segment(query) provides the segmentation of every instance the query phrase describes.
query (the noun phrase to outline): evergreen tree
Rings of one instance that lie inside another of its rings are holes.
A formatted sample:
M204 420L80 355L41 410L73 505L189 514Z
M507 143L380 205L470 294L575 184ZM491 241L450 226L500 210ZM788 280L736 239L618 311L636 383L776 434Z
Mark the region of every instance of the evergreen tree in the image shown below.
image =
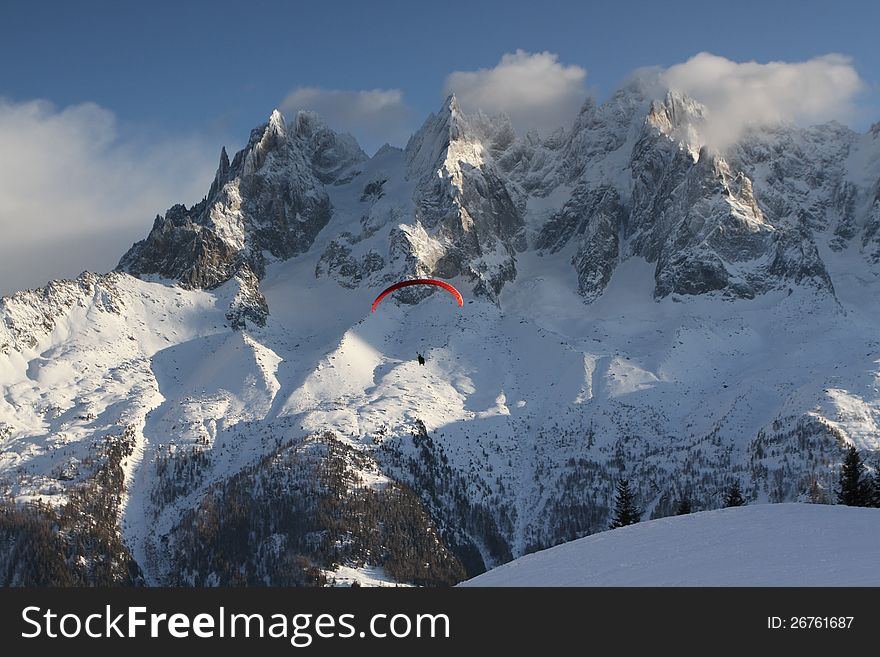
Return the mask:
M875 467L873 476L867 476L866 480L867 506L870 506L880 508L880 462Z
M850 506L870 506L872 502L872 488L867 476L863 476L864 465L858 451L854 446L850 445L848 449L841 468L839 480L838 503Z
M679 500L676 511L676 515L683 515L690 514L692 510L691 500L690 502L689 496L685 495Z
M868 496L868 506L880 508L880 467L875 472L874 476L868 478L867 492Z
M725 507L733 507L746 505L746 501L742 494L739 482L734 482L728 489L725 495L724 504Z
M611 529L637 523L640 519L640 510L636 507L633 494L629 486L628 479L625 478L618 480L616 493L614 517L610 525Z

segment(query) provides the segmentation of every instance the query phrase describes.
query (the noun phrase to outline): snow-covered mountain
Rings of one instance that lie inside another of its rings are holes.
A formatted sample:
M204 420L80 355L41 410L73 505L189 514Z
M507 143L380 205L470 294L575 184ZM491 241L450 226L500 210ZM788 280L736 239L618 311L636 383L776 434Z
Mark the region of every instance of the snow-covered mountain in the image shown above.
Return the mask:
M794 587L817 586L879 586L880 580L875 565L880 557L880 512L876 509L800 504L767 504L722 509L650 521L583 538L517 559L466 582L461 586L775 586Z
M668 515L684 492L703 510L719 506L723 487L738 479L749 498L764 503L830 497L844 444L878 451L880 344L880 127L860 135L838 124L754 126L723 153L702 142L708 111L675 91L658 98L633 81L601 105L587 101L572 127L547 136L517 135L506 118L464 114L450 97L401 150L387 145L368 158L350 135L336 134L311 112L285 119L277 110L230 162L225 150L207 197L193 207L173 206L121 260L118 270L19 293L0 301L0 490L5 498L0 534L15 537L0 553L8 581L97 581L197 584L316 583L364 570L392 582L450 584L529 552L605 529L615 480L626 473L648 518ZM370 301L389 283L418 275L453 281L467 299L462 309L430 289L407 288L370 313Z

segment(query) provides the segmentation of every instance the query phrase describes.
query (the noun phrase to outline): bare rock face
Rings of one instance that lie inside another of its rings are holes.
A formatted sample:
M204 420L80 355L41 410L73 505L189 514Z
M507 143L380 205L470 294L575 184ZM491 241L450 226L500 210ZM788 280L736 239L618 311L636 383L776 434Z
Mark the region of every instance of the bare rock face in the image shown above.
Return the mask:
M339 134L328 128L317 113L302 111L297 113L294 130L296 137L303 142L304 149L307 154L315 176L324 184L344 184L361 172L357 165L368 159L353 136L347 133Z
M434 275L447 278L463 275L474 281L475 292L493 297L516 275L515 254L525 248L521 210L495 162L491 147L484 146L477 131L460 112L453 95L446 102L440 113L431 116L423 126L410 140L406 148L407 177L415 182L415 222L396 233L392 251L395 271L411 275Z
M320 145L334 142L329 132L312 124L307 118L298 122L298 130L289 134L282 115L276 110L265 125L253 130L248 144L230 163L224 148L208 197L188 210L183 204L172 207L164 217L157 217L152 230L146 239L136 244L120 260L119 269L135 275L154 275L177 280L186 287L212 288L228 280L245 265L260 277L265 269L265 253L279 259L290 258L307 250L331 216L330 202L312 162L316 157L321 164L320 175L330 181L335 170L357 159L357 154L347 151L337 158L321 150Z
M239 252L234 246L220 237L212 227L199 223L199 217L204 211L206 203L202 202L189 210L183 205L176 205L167 211L164 217L157 216L153 227L147 239L136 244L120 261L119 269L137 276L151 274L179 281L183 286L193 288L212 288L228 280L237 269Z
M866 220L862 244L868 258L873 264L880 264L880 182L878 180L877 191L869 210Z
M259 287L259 280L245 263L233 278L238 286L238 290L232 300L226 316L234 329L247 329L247 321L259 327L265 326L269 314L269 306Z
M631 169L633 173L632 209L626 226L631 252L657 264L655 295L719 293L727 297L749 297L793 284L804 284L833 294L833 286L814 242L814 231L828 224L810 213L794 213L789 205L780 201L784 191L762 179L761 191L769 187L767 196L756 195L754 184L742 163L744 150L767 148L767 135L753 135L751 143L733 148L729 159L710 147L695 148L704 119L703 109L671 93L663 105L654 104L633 154ZM801 165L792 167L789 176L814 179L815 171ZM780 178L785 187L794 187L801 184ZM847 235L845 217L837 235ZM794 140L789 131L781 133L790 141ZM840 205L847 205L844 192Z
M315 277L328 276L334 278L340 285L351 289L356 288L363 283L368 282L372 275L383 270L386 263L382 255L372 249L360 257L353 255L352 250L344 240L333 240L322 255L316 267Z
M607 185L596 188L580 185L573 192L571 198L559 213L555 214L544 227L538 237L536 244L537 248L552 253L558 252L575 238L579 244L572 261L578 275L578 289L585 300L592 301L600 295L609 281L618 262L620 251L619 234L625 219L625 210L618 191Z

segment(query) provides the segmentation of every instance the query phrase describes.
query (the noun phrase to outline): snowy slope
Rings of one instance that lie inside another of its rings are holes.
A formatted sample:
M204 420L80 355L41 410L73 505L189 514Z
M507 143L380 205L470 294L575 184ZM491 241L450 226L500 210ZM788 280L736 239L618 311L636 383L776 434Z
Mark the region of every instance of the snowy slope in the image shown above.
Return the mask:
M880 510L849 507L797 504L779 504L730 508L656 520L601 533L522 557L465 582L461 586L851 586L879 586L880 576L876 567L880 554Z

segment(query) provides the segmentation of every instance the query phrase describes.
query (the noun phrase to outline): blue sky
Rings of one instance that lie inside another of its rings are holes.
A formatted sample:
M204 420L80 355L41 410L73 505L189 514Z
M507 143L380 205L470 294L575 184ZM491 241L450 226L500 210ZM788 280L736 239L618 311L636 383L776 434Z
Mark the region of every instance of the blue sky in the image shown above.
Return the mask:
M336 89L400 89L418 120L438 106L446 76L453 71L493 67L502 55L516 50L556 52L561 62L586 67L588 86L600 96L609 93L621 78L639 66L676 64L703 50L737 61L802 60L834 51L848 55L875 95L880 75L880 49L876 45L880 6L862 2L669 2L461 2L454 0L439 2L270 2L263 0L244 2L61 2L49 4L6 0L0 24L0 95L16 100L47 99L60 106L90 101L113 111L120 119L174 133L193 131L242 140L294 87L309 86Z
M548 130L566 124L588 93L604 99L634 68L657 66L735 127L752 111L752 92L763 88L770 95L754 105L762 116L816 120L838 118L861 130L880 118L880 48L875 47L880 5L850 1L789 3L745 0L728 3L688 2L477 2L443 1L272 2L268 1L32 2L5 0L0 11L0 228L0 294L88 270L110 270L124 249L147 232L154 216L176 202L196 202L207 190L222 144L232 151L244 145L250 130L280 106L288 113L302 105L321 110L332 127L353 131L369 153L388 140L400 145L454 87L465 109L507 110L518 129ZM791 62L780 70L743 62ZM850 59L816 59L837 52ZM715 58L691 59L700 52L712 53ZM804 101L820 99L818 108Z

